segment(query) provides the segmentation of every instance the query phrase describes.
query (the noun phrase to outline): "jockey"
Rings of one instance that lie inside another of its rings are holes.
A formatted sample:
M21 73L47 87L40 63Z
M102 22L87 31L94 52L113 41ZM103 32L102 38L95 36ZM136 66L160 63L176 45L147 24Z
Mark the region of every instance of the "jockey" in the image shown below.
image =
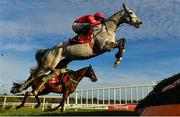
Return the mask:
M58 82L56 83L60 84L65 74L70 72L71 71L69 67L67 65L66 68L59 69L55 69L52 71L51 72L47 77L50 77L48 78L47 78L44 80L42 82L39 86L37 90L36 89L35 93L38 93L43 86L44 86L47 81L48 83L48 80L52 80L53 78L58 76L59 78Z
M73 31L78 35L68 41L71 43L74 42L80 42L84 39L81 39L82 36L87 36L90 31L90 34L92 30L92 26L95 26L103 23L105 19L105 16L103 12L96 12L94 16L92 15L86 15L79 18L75 20L72 26Z
M59 75L58 73L59 77L58 84L60 84L65 74L70 72L71 71L68 65L67 64L66 68L59 70Z

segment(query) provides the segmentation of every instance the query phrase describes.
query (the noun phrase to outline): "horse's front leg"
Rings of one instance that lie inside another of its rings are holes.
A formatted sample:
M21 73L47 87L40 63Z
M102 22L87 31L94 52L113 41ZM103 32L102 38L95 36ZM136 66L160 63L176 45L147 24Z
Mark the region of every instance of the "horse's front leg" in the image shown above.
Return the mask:
M69 90L67 90L63 93L63 97L61 103L61 113L64 109L65 102L67 102L67 99L69 95Z
M116 42L106 41L103 47L103 50L106 51L110 51L116 48L119 48L124 46L126 41L126 39L125 38L121 38L121 39L114 41Z
M116 60L114 64L115 69L117 67L119 67L117 66L121 63L123 54L125 51L125 45L126 41L123 37L122 39L116 41L115 48L118 48L118 52L115 54Z
M41 104L39 99L38 96L39 95L35 95L35 97L37 104L36 103L35 108L38 108L40 105Z
M60 106L62 106L63 99L61 99L60 104L54 108L52 108L48 111L53 111L57 110Z
M67 91L64 91L62 98L59 105L57 107L46 110L49 111L54 111L57 110L61 105L61 113L64 109L64 104L67 99L68 95L69 95L69 91L65 90Z

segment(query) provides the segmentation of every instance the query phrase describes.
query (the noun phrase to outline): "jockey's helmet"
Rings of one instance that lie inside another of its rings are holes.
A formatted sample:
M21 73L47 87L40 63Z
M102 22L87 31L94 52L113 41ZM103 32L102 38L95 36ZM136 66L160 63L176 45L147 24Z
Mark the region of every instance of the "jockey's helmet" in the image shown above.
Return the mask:
M100 18L104 19L105 17L104 13L102 12L98 12L96 13L95 13L94 17L99 18Z

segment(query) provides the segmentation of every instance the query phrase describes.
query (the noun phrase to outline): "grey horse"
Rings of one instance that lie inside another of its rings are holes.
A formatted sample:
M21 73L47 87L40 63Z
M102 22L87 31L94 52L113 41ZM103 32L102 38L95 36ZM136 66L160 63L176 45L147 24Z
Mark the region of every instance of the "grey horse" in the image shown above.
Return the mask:
M108 18L104 24L101 24L93 27L93 36L92 40L88 43L84 44L76 44L62 43L48 49L39 51L36 54L36 59L38 63L38 64L37 68L32 71L30 76L26 82L21 84L18 88L11 90L11 93L17 93L22 91L28 88L29 84L35 79L54 69L61 69L69 64L71 61L76 60L82 60L91 58L112 50L118 47L119 51L120 52L116 54L117 62L116 60L115 64L119 64L120 63L120 59L122 56L122 51L121 46L125 44L122 43L125 42L125 39L116 40L116 31L119 26L119 25L124 23L129 24L137 28L139 28L142 23L142 22L138 16L124 4L123 5L123 9L117 12ZM93 44L95 46L89 46Z

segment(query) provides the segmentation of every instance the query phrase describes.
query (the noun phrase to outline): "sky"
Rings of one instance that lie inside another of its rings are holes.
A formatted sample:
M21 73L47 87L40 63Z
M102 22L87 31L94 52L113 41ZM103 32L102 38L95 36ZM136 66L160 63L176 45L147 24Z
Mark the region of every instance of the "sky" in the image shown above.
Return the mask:
M86 60L80 61L74 61L69 64L71 69L76 70L91 64L95 71L98 79L98 81L94 83L86 78L79 84L78 89L86 89L108 87L117 87L123 85L144 84L148 84L153 82L162 80L180 72L180 0L97 0L23 0L0 0L0 76L0 93L5 92L9 93L9 91L14 81L23 81L27 79L30 74L30 68L37 64L34 57L36 50L41 49L49 48L60 42L64 42L75 35L71 28L74 20L79 17L86 14L93 14L98 11L103 11L107 17L120 10L123 9L122 4L123 2L138 15L144 24L141 28L137 29L131 26L123 26L118 28L117 33L117 37L118 39L123 37L127 39L126 52L123 57L123 61L118 68L113 68L113 64L115 60L114 54L117 50Z

